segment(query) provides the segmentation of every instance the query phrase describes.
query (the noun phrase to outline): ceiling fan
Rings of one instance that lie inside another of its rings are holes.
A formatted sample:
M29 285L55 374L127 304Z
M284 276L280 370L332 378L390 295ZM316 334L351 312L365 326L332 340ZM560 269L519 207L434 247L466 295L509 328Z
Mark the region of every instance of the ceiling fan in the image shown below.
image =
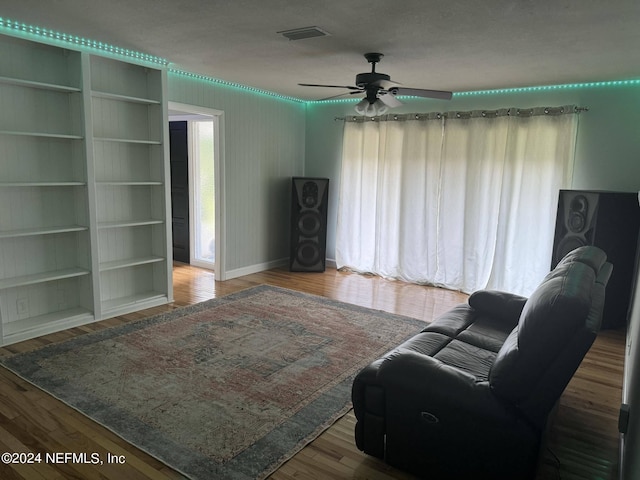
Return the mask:
M400 84L392 81L389 75L375 71L376 65L384 55L380 53L367 53L363 55L368 62L372 64L371 72L356 74L355 86L347 86L299 83L300 86L322 87L347 89L352 91L330 97L335 98L343 95L365 93L365 98L356 105L355 109L360 115L373 116L384 114L389 108L394 108L403 104L395 96L403 95L448 100L452 99L452 92L445 91L410 88L404 87Z

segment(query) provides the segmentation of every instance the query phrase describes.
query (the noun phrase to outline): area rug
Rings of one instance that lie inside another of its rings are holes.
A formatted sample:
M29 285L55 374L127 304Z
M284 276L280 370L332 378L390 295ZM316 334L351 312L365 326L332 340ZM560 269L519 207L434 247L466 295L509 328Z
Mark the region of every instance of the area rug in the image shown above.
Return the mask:
M422 321L359 307L320 297L264 285L223 297L105 330L76 337L68 341L3 359L2 364L25 379L103 425L131 443L194 480L226 479L263 479L351 408L350 393L353 377L364 366L425 326Z

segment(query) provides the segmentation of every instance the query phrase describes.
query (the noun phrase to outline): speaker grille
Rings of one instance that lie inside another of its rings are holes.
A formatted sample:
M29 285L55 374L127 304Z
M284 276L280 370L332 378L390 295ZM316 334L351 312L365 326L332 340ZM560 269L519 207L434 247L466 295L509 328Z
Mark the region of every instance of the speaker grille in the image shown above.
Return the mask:
M290 271L325 271L325 265L328 188L328 179L320 178L313 178L293 177L292 182L291 227Z
M570 210L568 220L568 227L571 232L578 233L582 233L587 225L587 216L589 209L589 203L587 199L584 195L577 195L570 201Z
M302 236L311 237L315 236L319 233L322 226L322 220L318 212L314 211L309 211L301 214L298 220L298 229Z
M561 191L559 199L553 254L551 267L553 268L567 253L580 246L593 244L593 237L599 204L599 193L593 192L571 191Z

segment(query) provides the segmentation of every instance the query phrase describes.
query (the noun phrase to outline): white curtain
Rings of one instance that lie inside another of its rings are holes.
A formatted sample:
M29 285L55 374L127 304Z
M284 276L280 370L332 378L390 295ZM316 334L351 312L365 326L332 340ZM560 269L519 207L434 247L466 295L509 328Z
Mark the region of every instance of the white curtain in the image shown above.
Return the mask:
M375 119L349 118L345 123L336 244L337 266L411 282L437 285L468 292L484 288L504 290L529 295L550 268L558 191L569 186L572 170L578 116L571 105L562 108L521 110L507 109L491 112L471 112L421 115L391 115Z

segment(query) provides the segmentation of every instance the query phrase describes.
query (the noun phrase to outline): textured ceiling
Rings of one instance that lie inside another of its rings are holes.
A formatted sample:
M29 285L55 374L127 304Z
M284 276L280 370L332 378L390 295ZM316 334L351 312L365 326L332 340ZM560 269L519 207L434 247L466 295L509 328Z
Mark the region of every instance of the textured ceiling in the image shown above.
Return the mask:
M356 73L370 71L363 56L365 52L380 52L385 55L377 70L391 75L392 80L409 87L461 91L640 78L640 0L406 0L394 2L371 0L76 0L0 0L0 17L79 36L162 57L173 67L302 99L319 99L342 91L302 87L296 83L324 83L353 86ZM276 32L315 25L331 35L291 42Z

